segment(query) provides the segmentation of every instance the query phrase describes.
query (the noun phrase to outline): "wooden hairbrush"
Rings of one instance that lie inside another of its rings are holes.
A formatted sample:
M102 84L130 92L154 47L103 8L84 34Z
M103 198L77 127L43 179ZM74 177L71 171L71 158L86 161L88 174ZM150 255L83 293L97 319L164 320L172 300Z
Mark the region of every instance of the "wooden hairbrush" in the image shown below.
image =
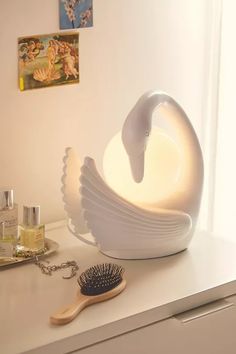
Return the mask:
M57 325L61 325L66 324L70 322L86 307L93 304L107 300L117 295L125 289L126 283L125 279L123 279L124 268L118 265L111 263L105 263L99 265L93 266L82 273L78 279L78 283L80 287L80 291L78 291L77 297L75 301L69 305L61 309L50 317L50 323Z

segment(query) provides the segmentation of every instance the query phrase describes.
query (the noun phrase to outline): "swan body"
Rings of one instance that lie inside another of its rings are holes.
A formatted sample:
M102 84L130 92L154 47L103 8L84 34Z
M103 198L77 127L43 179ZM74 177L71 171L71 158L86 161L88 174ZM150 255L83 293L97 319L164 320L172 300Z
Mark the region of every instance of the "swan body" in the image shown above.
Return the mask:
M81 167L79 161L73 149L67 149L64 159L64 173L62 179L63 185L62 189L65 208L73 226L72 232L79 238L88 243L97 245L102 252L111 257L127 259L141 259L165 256L179 252L187 248L195 229L200 205L203 180L203 161L201 149L195 132L186 114L176 101L165 93L153 91L145 94L140 98L127 117L117 141L127 166L118 170L114 169L112 178L112 165L118 165L111 162L112 154L114 150L114 141L110 146L110 160L106 156L108 163L104 164L105 181L98 171L95 162L91 157L86 157ZM157 108L175 132L172 140L166 133L161 131L151 132L153 111ZM153 137L160 142L160 146L153 145L155 150L159 150L157 154L154 150L153 162L149 164L151 173L146 173L148 169L149 146ZM153 178L152 170L153 165L158 166L154 174L156 183L150 185L149 174ZM139 195L144 195L149 185L149 196L153 194L154 198L146 198L137 199ZM88 231L94 236L94 241L82 235ZM127 193L122 194L122 189L129 178L127 191ZM163 173L162 182L158 184L158 176ZM128 179L124 174L126 169L130 175ZM156 158L158 154L162 155L162 159ZM133 189L134 197L130 194ZM178 159L178 164L173 164Z

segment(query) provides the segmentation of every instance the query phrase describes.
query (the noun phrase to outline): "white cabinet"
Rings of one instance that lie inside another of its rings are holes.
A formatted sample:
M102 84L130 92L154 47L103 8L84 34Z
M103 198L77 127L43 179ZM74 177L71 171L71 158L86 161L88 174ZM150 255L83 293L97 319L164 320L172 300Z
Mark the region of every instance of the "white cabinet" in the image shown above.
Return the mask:
M26 265L1 271L0 312L0 354L7 354L129 354L236 354L236 245L215 239L206 234L196 233L188 250L172 256L159 259L139 260L115 260L107 257L100 253L97 248L83 244L69 233L65 227L58 227L47 232L47 237L58 242L60 246L58 252L49 258L50 264L59 264L68 260L78 260L81 272L92 265L107 262L119 263L125 268L126 288L121 294L108 301L91 306L82 311L74 321L66 325L58 327L50 325L48 317L58 309L74 300L78 289L77 279L62 280L63 272L57 272L51 277L41 274L40 269L33 264Z
M202 354L236 354L236 336L235 332L236 324L236 296L227 298L225 301L220 300L205 306L200 307L193 311L188 311L176 317L172 317L116 337L75 352L74 354L130 354Z

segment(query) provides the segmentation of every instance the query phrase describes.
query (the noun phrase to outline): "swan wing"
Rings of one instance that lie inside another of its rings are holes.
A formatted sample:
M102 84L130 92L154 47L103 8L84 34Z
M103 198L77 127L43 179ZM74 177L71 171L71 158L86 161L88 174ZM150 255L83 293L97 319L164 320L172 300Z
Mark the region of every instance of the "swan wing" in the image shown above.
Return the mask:
M88 228L87 227L83 216L83 212L81 204L81 196L79 191L80 185L79 176L80 178L80 170L81 164L77 155L73 148L66 148L65 155L63 159L63 167L62 186L61 190L63 195L64 208L68 216L71 220L72 225L73 225L76 233L84 234L88 232Z
M188 234L192 226L191 216L181 211L160 209L152 211L137 206L126 200L113 191L105 182L99 174L96 167L93 159L86 157L81 170L81 174L80 178L81 186L80 190L82 199L82 206L85 211L84 216L87 222L89 228L94 236L104 237L103 235L115 233L114 231L124 235L124 237L133 235L137 237L176 238Z

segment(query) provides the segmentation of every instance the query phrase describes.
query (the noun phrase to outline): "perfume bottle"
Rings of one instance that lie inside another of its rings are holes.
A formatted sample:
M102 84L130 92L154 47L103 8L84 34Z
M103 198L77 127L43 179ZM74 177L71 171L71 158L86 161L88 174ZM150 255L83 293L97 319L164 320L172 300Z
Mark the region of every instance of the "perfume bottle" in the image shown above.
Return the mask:
M42 224L40 224L40 206L24 206L23 209L23 222L24 223L19 226L20 236L20 244L25 248L33 251L37 251L41 250L45 247L44 243L45 239L45 226Z
M5 222L1 222L0 225L0 258L8 257L12 257L13 255L13 244L10 239L5 238Z
M18 208L17 204L14 203L13 196L13 191L14 190L11 189L7 190L0 190L0 223L4 222L4 238L5 242L7 240L14 245L17 243L18 217Z

